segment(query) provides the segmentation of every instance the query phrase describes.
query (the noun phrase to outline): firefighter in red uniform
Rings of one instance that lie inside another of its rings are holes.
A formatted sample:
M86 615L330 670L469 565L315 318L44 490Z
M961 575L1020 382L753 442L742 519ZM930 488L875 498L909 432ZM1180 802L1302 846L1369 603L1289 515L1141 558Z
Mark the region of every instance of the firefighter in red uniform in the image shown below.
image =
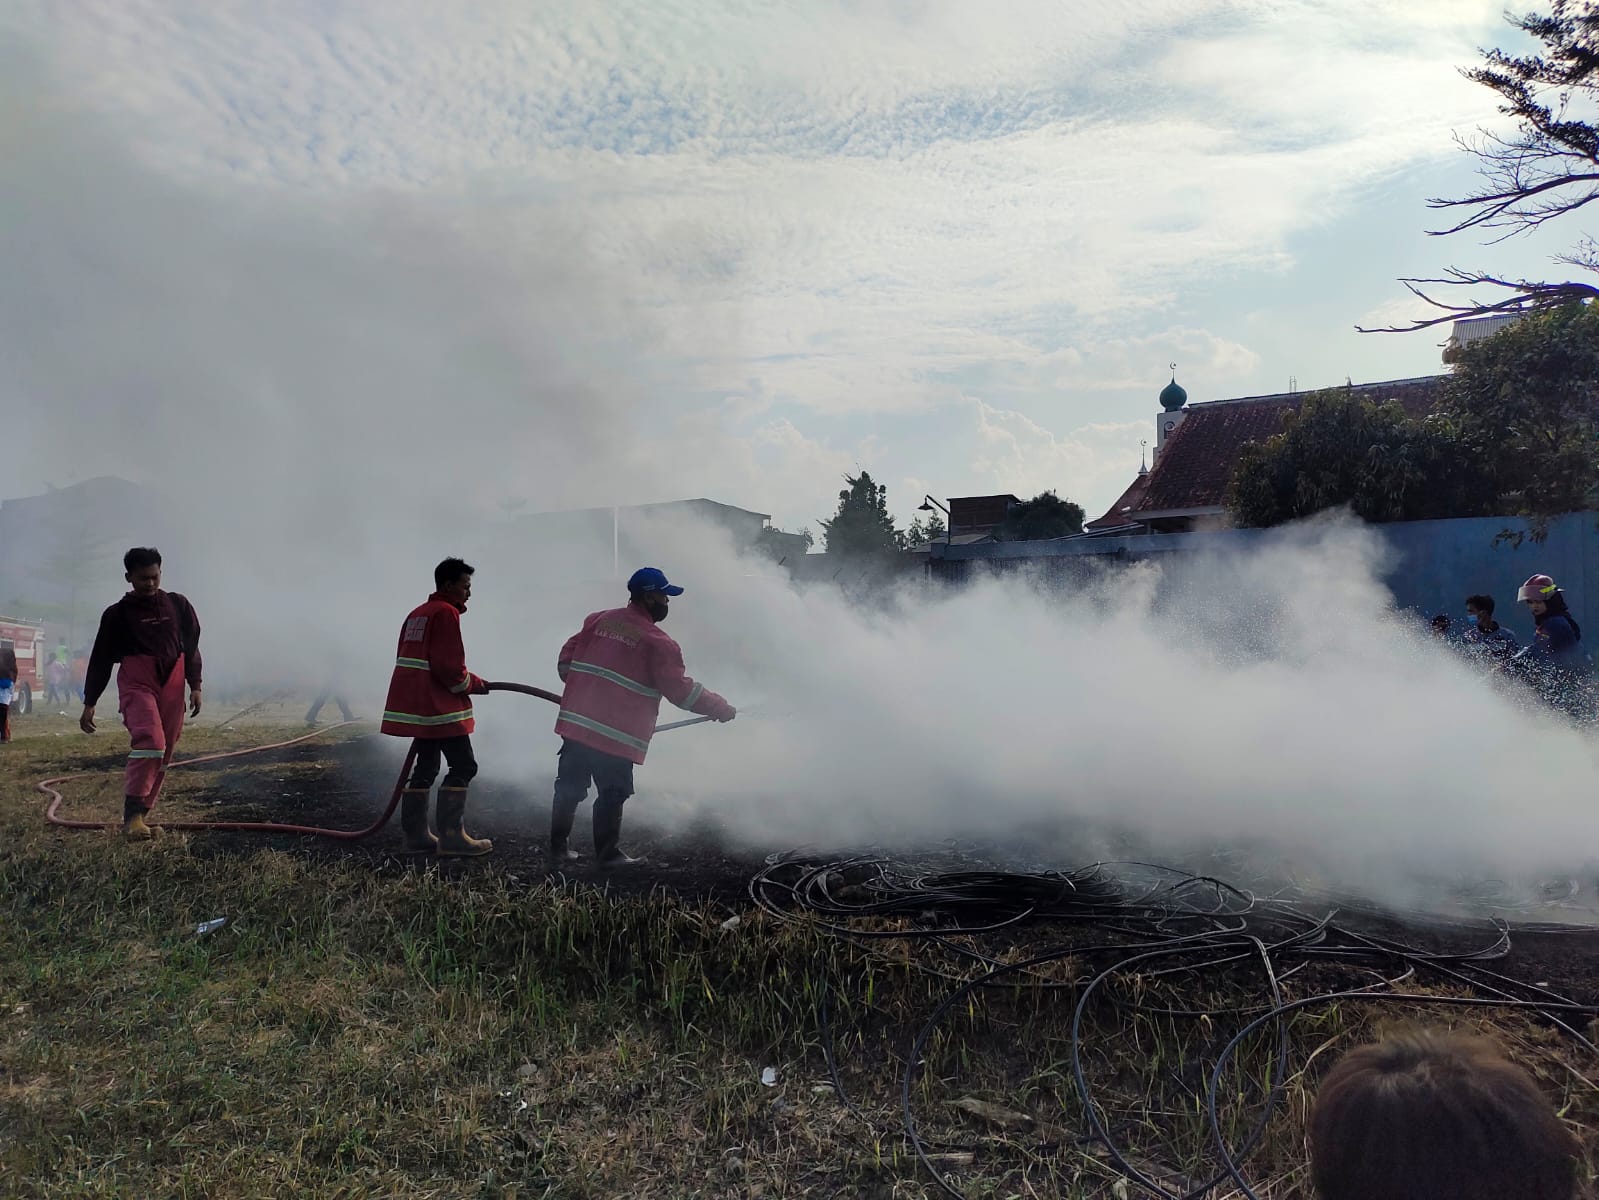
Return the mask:
M146 822L180 738L184 719L184 685L189 684L189 716L198 716L202 705L202 663L199 648L200 626L194 608L184 596L161 590L162 556L155 548L135 547L124 556L125 578L133 589L104 611L86 670L80 727L87 733L96 733L95 706L109 682L112 665L120 663L118 674L119 710L130 736L131 748L125 772L123 835L131 841L148 840L155 833Z
M604 868L635 863L619 846L623 804L633 793L633 767L644 762L662 697L679 707L724 723L737 716L733 705L686 676L681 648L658 625L668 614L669 598L684 593L657 568L643 568L629 579L630 602L627 607L591 614L559 653L558 672L565 686L556 731L563 739L554 791L549 857L553 866L578 859L568 844L577 808L587 796L591 782L598 790L592 818L596 860Z
M483 679L467 670L459 620L471 595L473 568L458 558L447 558L434 569L435 592L407 616L400 634L396 664L387 696L381 729L384 734L413 738L416 755L413 773L402 795L401 818L407 852L459 856L483 855L492 851L491 840L471 838L463 829L468 788L478 769L469 738L475 727L470 695L487 692ZM437 839L428 828L428 798L443 758L449 768L439 789L437 807Z

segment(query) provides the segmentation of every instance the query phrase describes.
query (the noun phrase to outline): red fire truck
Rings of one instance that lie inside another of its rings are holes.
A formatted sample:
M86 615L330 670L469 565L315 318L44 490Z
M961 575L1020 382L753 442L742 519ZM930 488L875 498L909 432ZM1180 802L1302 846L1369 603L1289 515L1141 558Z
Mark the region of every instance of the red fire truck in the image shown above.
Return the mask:
M44 632L42 622L0 615L0 647L14 650L17 661L18 673L16 696L11 708L12 715L22 715L30 712L34 693L44 694L46 687L44 674L47 663Z

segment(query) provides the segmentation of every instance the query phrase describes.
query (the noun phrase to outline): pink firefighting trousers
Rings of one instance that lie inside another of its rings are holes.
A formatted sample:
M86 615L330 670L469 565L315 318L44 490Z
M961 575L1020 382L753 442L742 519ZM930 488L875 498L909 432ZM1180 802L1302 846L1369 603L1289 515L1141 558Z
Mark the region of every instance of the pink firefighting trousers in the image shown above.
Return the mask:
M147 808L152 806L168 765L175 751L182 731L184 715L185 663L181 654L165 681L158 679L155 659L149 656L130 656L122 661L118 674L119 709L130 736L131 746L125 773L125 796L145 799Z

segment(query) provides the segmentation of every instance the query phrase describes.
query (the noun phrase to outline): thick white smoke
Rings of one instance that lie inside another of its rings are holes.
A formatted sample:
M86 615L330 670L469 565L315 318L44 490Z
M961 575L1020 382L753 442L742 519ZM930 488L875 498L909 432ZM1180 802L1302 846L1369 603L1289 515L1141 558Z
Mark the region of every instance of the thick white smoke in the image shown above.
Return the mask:
M663 558L690 589L669 617L694 675L748 710L740 721L663 734L652 749L634 809L653 804L668 821L708 815L753 844L918 843L960 835L1093 857L1108 830L1130 830L1158 849L1246 843L1315 867L1326 881L1375 886L1396 872L1527 872L1583 865L1599 842L1599 815L1586 798L1599 744L1556 718L1514 684L1447 649L1398 616L1378 579L1384 548L1378 535L1342 519L1287 530L1262 552L1108 571L1082 590L1063 594L1018 576L945 592L910 585L886 608L863 610L830 586L796 591L773 569L662 537ZM488 771L528 786L531 821L541 821L554 748L545 713L514 711L496 696L480 705ZM554 649L581 616L577 605L520 668L551 681ZM471 632L482 659L518 645L478 625Z

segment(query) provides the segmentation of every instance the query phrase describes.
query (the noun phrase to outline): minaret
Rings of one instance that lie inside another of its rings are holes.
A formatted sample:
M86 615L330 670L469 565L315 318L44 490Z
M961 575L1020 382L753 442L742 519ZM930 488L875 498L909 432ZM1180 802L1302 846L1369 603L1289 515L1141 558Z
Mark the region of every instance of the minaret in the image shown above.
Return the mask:
M1158 464L1160 452L1166 440L1183 420L1186 414L1183 410L1187 402L1187 393L1175 380L1175 363L1170 364L1172 372L1171 382L1160 392L1159 397L1162 409L1156 420L1157 434L1153 460Z

